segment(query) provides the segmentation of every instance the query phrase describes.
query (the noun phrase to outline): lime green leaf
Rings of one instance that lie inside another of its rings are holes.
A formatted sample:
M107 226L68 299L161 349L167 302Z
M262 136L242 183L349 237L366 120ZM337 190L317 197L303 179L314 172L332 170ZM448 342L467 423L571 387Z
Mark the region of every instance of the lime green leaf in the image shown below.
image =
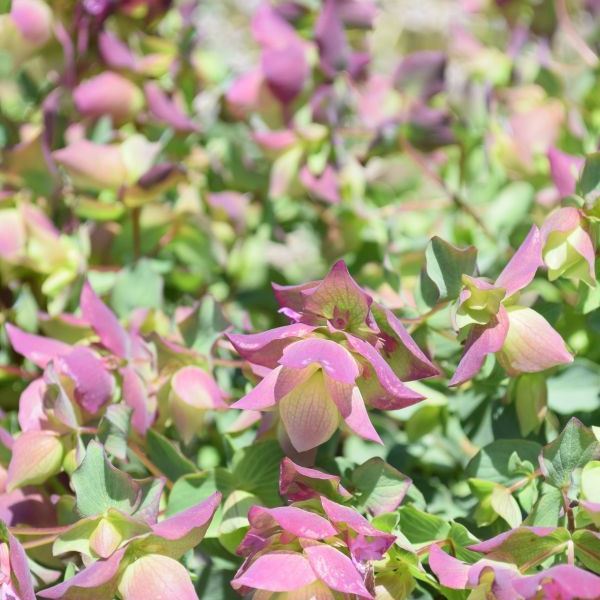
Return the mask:
M600 461L591 461L584 466L581 476L581 491L584 498L593 501L600 499Z
M492 492L490 500L491 506L498 515L508 523L511 528L518 527L522 521L521 511L517 501L506 487L500 485L496 485Z
M524 524L532 526L554 527L558 525L561 508L563 503L562 494L558 489L547 484L542 483L540 495L532 510L524 522Z

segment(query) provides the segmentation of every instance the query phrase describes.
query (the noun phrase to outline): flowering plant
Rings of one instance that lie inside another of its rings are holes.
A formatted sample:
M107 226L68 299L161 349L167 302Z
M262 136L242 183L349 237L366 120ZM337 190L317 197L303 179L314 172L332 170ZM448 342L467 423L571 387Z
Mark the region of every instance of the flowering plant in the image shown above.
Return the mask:
M600 589L600 384L598 253L600 210L599 4L592 0L421 0L273 0L206 2L195 0L0 0L0 598L96 600L202 599L303 600L506 599L597 599Z

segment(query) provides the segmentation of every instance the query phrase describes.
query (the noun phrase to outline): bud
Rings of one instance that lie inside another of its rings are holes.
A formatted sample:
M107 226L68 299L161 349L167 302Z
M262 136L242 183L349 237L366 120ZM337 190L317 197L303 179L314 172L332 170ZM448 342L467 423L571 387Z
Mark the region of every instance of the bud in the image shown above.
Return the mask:
M143 135L135 134L119 144L97 144L85 139L76 141L53 153L54 159L65 168L67 172L73 179L76 185L87 188L100 189L106 188L115 189L134 184L152 165L160 148L159 144L149 142Z
M89 541L91 550L97 554L101 558L109 558L119 546L122 540L122 536L115 526L106 518L101 518L98 524L92 534Z
M593 244L589 234L583 226L583 219L580 211L572 207L565 207L557 210L547 218L541 230L543 242L542 254L544 263L548 269L548 277L552 282L561 276L576 281L582 281L591 287L595 286L595 254Z
M48 42L51 36L52 26L52 12L46 3L40 0L13 0L10 14L0 15L0 51L6 51L12 58L16 66L31 56Z
M121 577L118 588L120 596L124 600L135 600L141 598L175 598L183 600L190 600L197 597L187 569L178 561L167 556L156 554L149 554L138 559L126 567Z
M189 443L197 432L201 429L205 419L206 412L210 410L221 410L227 408L227 404L223 400L222 393L213 378L199 367L187 366L176 372L171 381L171 392L169 398L172 418L184 442Z
M121 75L109 71L100 74L79 84L73 92L73 97L76 108L83 116L97 118L108 114L115 123L121 123L129 120L135 116L143 106L144 100L142 92L130 81Z
M482 279L469 276L463 274L462 281L465 286L460 294L455 319L457 328L461 329L471 324L477 324L484 325L490 322L493 317L497 315L506 292L503 288L498 288Z
M17 437L12 448L12 455L8 470L7 483L8 491L27 485L44 483L48 478L60 471L63 462L64 450L59 435L51 431L27 431Z

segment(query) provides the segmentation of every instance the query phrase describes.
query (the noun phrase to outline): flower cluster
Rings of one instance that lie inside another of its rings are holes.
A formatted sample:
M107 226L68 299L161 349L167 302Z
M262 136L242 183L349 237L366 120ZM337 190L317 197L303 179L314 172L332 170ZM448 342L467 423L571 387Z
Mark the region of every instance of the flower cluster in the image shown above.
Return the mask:
M322 281L288 287L274 286L281 310L294 323L259 334L229 334L228 338L237 351L263 379L252 391L231 407L254 411L276 412L292 447L298 452L306 452L327 441L339 427L341 420L353 432L368 440L381 441L368 416L366 406L386 410L400 409L424 399L402 382L433 376L439 371L421 350L395 315L377 303L355 283L343 262L337 262Z
M395 540L395 536L379 530L353 509L333 501L311 488L311 483L329 483L329 493L336 491L349 495L339 484L339 479L314 469L303 468L286 459L281 466L280 493L293 502L288 506L271 509L253 505L248 514L250 527L237 551L245 559L231 585L243 595L253 592L291 593L293 597L314 595L320 597L335 592L372 600L374 596L374 580L373 561L381 560ZM301 491L297 487L298 482L302 486Z

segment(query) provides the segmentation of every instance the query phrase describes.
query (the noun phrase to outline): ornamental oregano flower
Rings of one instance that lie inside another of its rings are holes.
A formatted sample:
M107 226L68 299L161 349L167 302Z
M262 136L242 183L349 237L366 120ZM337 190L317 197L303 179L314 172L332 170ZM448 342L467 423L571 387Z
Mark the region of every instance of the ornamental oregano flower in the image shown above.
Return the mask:
M377 303L355 283L343 262L338 262L323 280L298 286L286 287L275 286L275 293L282 311L294 323L259 334L227 334L236 351L263 377L256 387L231 407L276 414L292 446L298 452L308 451L327 441L341 424L365 439L381 442L367 414L367 406L384 410L396 410L420 401L424 398L402 382L437 375L437 369L414 341L394 314Z
M573 358L561 337L541 315L529 307L519 305L517 293L530 284L542 262L542 233L535 225L495 282L491 283L480 277L463 276L464 286L455 307L454 318L457 330L466 332L465 350L449 385L458 385L472 378L479 370L488 354L495 354L500 363L510 375L542 371L557 365L572 362Z

